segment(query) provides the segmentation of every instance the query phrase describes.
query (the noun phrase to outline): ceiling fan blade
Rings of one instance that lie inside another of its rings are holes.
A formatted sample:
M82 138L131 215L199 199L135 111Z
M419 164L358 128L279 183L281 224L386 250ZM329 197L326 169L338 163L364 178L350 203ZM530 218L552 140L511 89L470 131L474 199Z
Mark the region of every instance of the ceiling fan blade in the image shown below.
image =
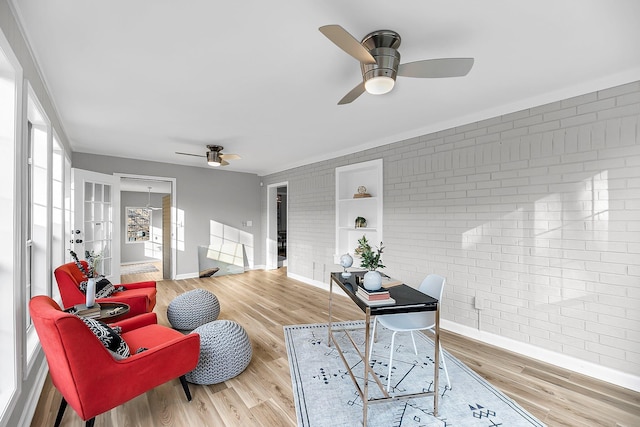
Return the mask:
M474 63L474 58L441 58L439 59L434 59L411 62L399 65L398 71L398 75L407 77L424 78L440 78L465 76L470 70Z
M356 99L363 93L365 92L365 89L364 82L361 82L342 98L338 103L338 105L342 105L347 104L352 102Z
M222 154L222 153L218 156L222 159L231 160L241 159L241 157L237 154Z
M327 25L319 28L319 31L340 48L360 62L367 64L375 64L376 61L366 48L364 48L360 42L356 39L342 27L339 25Z
M199 157L206 157L206 155L200 155L189 153L179 152L175 152L175 154L184 155Z
M221 159L220 165L222 166L226 166L229 165L229 162L225 161L226 160Z

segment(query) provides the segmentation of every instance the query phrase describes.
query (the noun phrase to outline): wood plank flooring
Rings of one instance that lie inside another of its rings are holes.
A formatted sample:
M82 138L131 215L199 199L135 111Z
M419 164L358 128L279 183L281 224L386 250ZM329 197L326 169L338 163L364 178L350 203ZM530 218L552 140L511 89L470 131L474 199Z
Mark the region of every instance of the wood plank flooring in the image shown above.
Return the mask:
M177 295L195 288L209 289L218 297L221 305L220 318L235 320L245 328L252 341L253 357L249 366L241 375L222 384L208 386L190 385L193 396L191 403L186 401L179 381L175 380L158 387L139 397L96 418L95 427L200 426L296 426L296 418L283 330L284 325L327 322L327 292L286 277L286 268L273 271L251 271L240 275L158 282L158 303L154 311L158 313L159 323L167 325L166 310L168 303ZM640 426L640 393L635 392L514 354L443 330L442 341L445 348L549 426L585 426L624 427ZM61 396L46 379L31 426L53 426ZM336 297L333 311L336 321L362 318L361 312L346 298ZM81 427L85 424L69 406L62 421L62 427ZM124 283L138 280L157 279L156 272L122 277Z

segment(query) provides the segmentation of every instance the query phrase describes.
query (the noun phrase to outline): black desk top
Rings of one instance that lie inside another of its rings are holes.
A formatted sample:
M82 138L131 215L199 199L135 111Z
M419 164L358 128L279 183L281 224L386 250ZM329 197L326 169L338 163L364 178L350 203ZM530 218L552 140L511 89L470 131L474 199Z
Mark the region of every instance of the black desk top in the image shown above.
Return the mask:
M358 297L355 293L357 289L356 278L362 283L366 271L352 272L350 277L346 278L342 277L341 272L331 272L331 279L340 286L351 299L364 311L369 307L372 315L415 312L424 311L433 311L437 310L438 300L417 290L407 285L403 284L388 287L391 297L397 302L393 305L379 306L369 306Z

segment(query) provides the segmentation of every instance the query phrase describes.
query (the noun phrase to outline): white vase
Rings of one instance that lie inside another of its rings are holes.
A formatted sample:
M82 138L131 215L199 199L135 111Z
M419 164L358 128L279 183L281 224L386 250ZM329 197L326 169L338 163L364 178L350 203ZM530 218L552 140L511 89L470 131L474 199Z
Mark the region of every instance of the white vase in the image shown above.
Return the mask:
M364 276L364 288L371 291L380 289L382 285L382 278L379 272L375 271L368 271Z
M96 279L94 278L89 278L87 282L86 297L86 307L90 308L94 306L95 302L96 284Z

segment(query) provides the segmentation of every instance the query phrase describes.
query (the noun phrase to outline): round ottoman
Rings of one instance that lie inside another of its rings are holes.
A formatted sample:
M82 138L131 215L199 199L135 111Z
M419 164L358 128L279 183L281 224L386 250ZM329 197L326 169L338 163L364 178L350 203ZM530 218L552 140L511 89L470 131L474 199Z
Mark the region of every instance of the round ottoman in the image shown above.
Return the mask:
M186 380L191 383L207 385L221 383L240 374L249 364L252 356L252 348L248 335L242 326L232 320L218 320L198 327L192 333L200 334L200 354L198 364L194 370L186 374Z
M217 319L220 312L220 306L217 297L212 293L204 289L194 289L178 296L169 303L167 310L167 317L173 328L180 330L192 330L200 326L213 321Z

